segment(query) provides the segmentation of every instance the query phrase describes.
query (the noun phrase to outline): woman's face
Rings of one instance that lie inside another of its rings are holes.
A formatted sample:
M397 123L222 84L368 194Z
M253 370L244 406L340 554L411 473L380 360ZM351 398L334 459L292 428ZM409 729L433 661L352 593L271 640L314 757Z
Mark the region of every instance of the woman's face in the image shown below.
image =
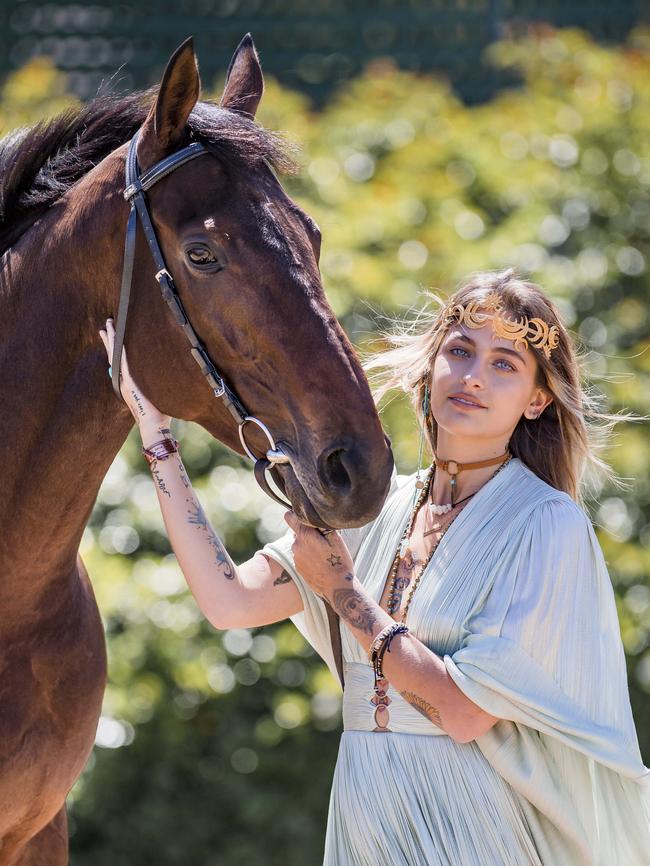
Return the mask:
M517 351L512 340L495 338L492 324L489 319L483 327L475 329L458 324L450 326L434 362L430 386L431 396L431 411L438 425L438 447L445 446L451 440L489 440L497 448L505 447L522 415L531 418L537 417L551 401L550 393L535 384L538 366L534 350L527 348ZM463 395L470 404L462 402Z

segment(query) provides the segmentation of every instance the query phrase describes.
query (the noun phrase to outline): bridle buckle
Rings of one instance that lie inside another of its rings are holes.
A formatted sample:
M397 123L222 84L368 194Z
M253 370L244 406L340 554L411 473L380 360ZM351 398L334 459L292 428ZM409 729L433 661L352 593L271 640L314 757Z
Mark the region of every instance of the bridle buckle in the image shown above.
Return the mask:
M155 278L159 285L162 285L164 281L169 285L172 281L171 273L165 268L163 268L154 274Z

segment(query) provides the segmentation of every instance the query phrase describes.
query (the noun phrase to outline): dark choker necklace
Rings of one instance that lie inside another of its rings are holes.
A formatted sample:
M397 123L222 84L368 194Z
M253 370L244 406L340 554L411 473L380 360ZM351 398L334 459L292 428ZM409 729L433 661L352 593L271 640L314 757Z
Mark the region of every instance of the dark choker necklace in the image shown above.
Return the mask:
M440 515L448 512L457 504L455 499L457 486L457 477L460 472L467 469L476 469L483 468L500 463L502 464L512 456L508 450L505 453L496 457L480 461L461 463L452 459L446 460L442 460L436 457L434 461L437 468L441 469L446 472L451 476L451 504L440 504L430 503L430 507L434 514ZM431 491L433 486L431 483Z

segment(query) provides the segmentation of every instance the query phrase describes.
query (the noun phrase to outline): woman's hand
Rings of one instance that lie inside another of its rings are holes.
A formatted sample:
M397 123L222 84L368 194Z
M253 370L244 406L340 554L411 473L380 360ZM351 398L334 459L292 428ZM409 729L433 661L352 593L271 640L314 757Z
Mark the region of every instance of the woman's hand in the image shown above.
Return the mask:
M295 538L292 549L296 569L315 592L322 597L327 597L335 585L345 581L351 584L354 578L354 564L345 543L337 531L323 535L316 529L300 522L292 510L284 513L285 522L295 531Z
M161 428L168 429L171 421L170 416L164 415L145 397L130 375L125 348L123 347L121 356L120 373L120 391L140 430L143 440L147 437L154 436ZM100 330L99 334L106 349L109 365L112 361L115 333L114 324L112 318L108 318L106 322L106 330ZM150 445L152 442L144 442L145 446Z

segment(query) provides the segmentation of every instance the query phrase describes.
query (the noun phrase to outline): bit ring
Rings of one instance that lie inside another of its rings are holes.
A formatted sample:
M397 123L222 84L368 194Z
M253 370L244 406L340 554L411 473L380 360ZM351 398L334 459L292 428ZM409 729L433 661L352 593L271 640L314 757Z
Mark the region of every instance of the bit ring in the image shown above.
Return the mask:
M266 436L271 447L266 451L266 457L272 465L278 464L289 463L290 461L289 457L278 448L272 435L266 425L254 416L246 416L238 428L240 440L245 451L249 458L254 462L258 459L248 446L244 434L244 427L247 422L251 422L257 425Z

